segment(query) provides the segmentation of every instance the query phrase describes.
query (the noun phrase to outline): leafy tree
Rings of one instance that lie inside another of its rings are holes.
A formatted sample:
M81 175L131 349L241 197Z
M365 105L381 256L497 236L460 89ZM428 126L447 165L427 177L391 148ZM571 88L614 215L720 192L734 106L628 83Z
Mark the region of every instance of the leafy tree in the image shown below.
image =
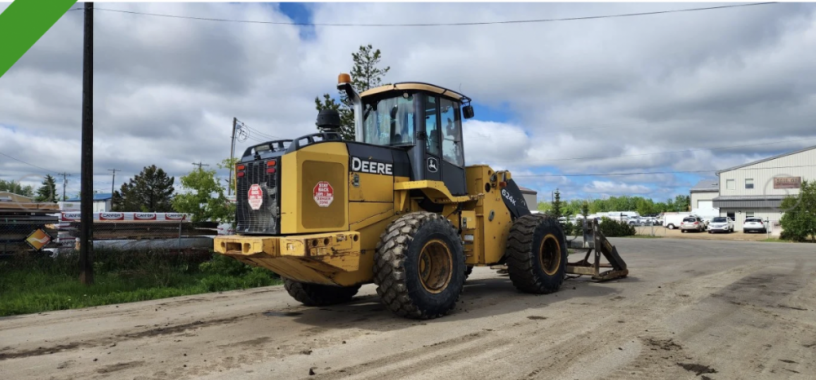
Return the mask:
M192 222L196 223L205 221L224 222L233 223L235 216L235 205L229 202L225 195L225 189L216 177L216 171L197 168L187 175L180 177L182 188L188 191L176 195L173 200L173 208L178 212L193 214Z
M583 215L584 219L587 219L590 212L589 211L590 206L588 201L583 201L581 208L581 214Z
M235 171L235 167L239 160L236 156L232 158L227 158L217 165L221 169L225 169L227 170L232 169L232 177L225 180L227 182L227 186L233 190L235 190L236 181L236 177L237 173Z
M30 197L34 197L34 190L32 186L23 186L20 182L0 180L0 191L4 191L24 196Z
M543 213L548 213L550 212L552 208L552 204L549 202L538 202L537 205L537 210Z
M34 201L41 202L51 202L56 203L58 199L55 178L48 174L43 181L41 187L37 190L37 194Z
M552 202L552 214L555 218L559 218L563 216L562 203L560 199L560 192L557 188L554 193L554 198Z
M369 89L383 85L382 79L389 71L391 67L380 68L379 64L382 58L380 49L374 49L371 44L364 46L360 46L357 52L352 53L353 63L353 67L350 73L352 84L356 90L360 93ZM316 109L319 111L329 109L339 111L341 118L341 134L345 140L355 140L353 104L343 91L340 91L340 103L336 102L328 93L323 95L322 102L319 97L315 98Z
M809 236L812 242L816 242L816 181L812 182L802 181L800 192L797 196L789 196L784 199L781 206L784 213L780 221L783 231L781 235L782 238L796 241L806 241Z
M174 185L175 178L169 176L161 168L151 165L143 169L141 173L137 175L126 183L123 183L119 191L114 191L112 202L112 209L115 211L130 212L169 212L173 211L172 202L174 191L173 183Z

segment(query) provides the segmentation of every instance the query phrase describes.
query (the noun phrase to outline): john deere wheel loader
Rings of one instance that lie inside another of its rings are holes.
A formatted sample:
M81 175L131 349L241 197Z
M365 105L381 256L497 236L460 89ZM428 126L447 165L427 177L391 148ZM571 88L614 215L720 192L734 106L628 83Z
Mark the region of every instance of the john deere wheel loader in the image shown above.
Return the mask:
M321 132L289 140L270 141L247 148L236 167L237 220L236 235L215 237L214 251L252 265L264 267L282 276L288 294L307 306L323 306L349 301L363 284L374 282L384 305L399 316L422 319L440 317L454 308L472 266L506 265L512 283L522 292L542 294L558 291L567 273L567 241L559 223L553 219L531 214L519 189L507 171L497 171L486 165L465 166L461 121L474 116L471 99L455 91L429 84L414 82L383 86L357 94L347 73L339 75L338 86L354 103L356 141L343 141L339 135L340 119L337 111L321 111L316 122ZM597 263L593 273L585 259L578 272L598 275ZM618 275L626 268L615 267Z

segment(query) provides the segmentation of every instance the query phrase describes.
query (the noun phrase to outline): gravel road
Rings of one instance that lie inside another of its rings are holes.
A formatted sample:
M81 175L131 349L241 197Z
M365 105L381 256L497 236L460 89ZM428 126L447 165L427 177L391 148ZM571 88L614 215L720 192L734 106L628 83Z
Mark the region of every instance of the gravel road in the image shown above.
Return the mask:
M289 298L281 286L41 314L0 318L0 379L337 379L514 379L543 378L586 379L678 379L813 378L816 373L816 249L815 245L724 241L663 239L612 239L631 269L629 278L608 283L593 283L586 278L570 279L558 294L536 296L517 293L508 279L485 267L474 270L454 315L422 323L393 316L379 305L372 285L365 286L351 304L324 308L304 308Z

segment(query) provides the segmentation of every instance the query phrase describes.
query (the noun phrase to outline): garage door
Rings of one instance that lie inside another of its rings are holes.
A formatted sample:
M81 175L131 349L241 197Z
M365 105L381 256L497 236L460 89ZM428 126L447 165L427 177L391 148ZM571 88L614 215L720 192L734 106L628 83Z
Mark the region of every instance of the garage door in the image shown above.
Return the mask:
M698 203L697 208L704 209L709 209L713 208L713 200L698 200Z

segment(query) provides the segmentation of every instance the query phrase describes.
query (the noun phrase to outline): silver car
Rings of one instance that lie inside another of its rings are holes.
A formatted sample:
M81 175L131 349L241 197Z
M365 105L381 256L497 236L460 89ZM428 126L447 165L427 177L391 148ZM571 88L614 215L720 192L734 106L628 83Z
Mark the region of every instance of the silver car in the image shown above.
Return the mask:
M695 216L691 216L683 219L680 226L681 232L684 233L688 231L695 231L700 232L705 231L706 227L705 224L701 218Z
M766 232L766 228L762 220L759 218L750 217L752 218L747 218L743 224L743 233L754 232L759 232L764 233Z
M708 233L720 232L724 232L729 233L734 231L734 221L727 217L714 217L711 221L708 226Z

